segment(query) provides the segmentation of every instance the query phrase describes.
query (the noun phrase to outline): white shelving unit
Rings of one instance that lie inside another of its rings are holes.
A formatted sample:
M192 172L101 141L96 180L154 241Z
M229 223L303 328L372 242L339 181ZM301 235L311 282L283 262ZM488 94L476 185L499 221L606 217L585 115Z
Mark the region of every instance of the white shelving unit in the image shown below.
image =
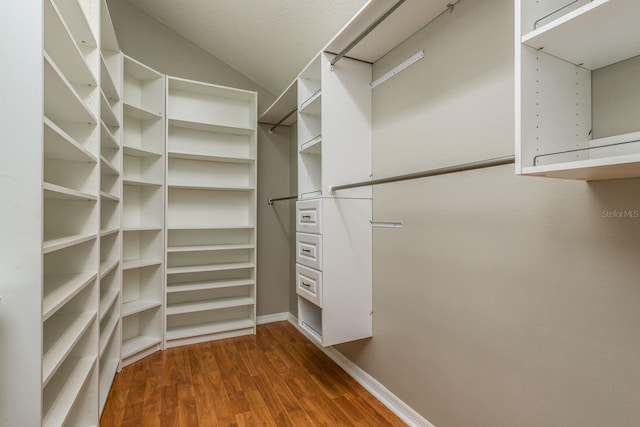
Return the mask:
M121 231L122 209L122 169L123 161L122 138L123 119L122 88L122 57L107 5L105 0L101 0L100 51L101 124L100 135L100 163L101 167L100 206L100 261L99 281L100 285L99 318L99 351L98 355L99 385L99 413L103 411L114 377L120 366L121 354L121 328L120 317L122 273L121 269L122 253L122 235Z
M256 148L257 95L253 92L167 77L167 162L166 183L167 189L166 347L170 347L226 337L255 333L256 221Z
M362 62L344 58L332 70L330 63L333 56L327 53L319 53L297 78L298 134L298 201L296 207L296 286L298 297L298 322L311 338L325 346L372 336L372 240L370 222L372 215L371 189L366 187L342 192L336 197L329 193L329 185L370 179L372 173L371 150L371 65Z
M122 223L123 244L122 281L122 365L126 366L162 348L163 336L164 274L164 155L165 147L164 124L165 96L165 76L123 54L123 200Z
M635 20L640 13L640 3L632 0L602 0L573 2L552 0L519 0L516 4L516 172L520 174L572 179L595 180L639 177L640 172L640 90L636 82L640 67L640 28Z
M72 1L62 0L45 0L43 4L44 26L44 59L43 178L42 187L44 226L42 248L43 277L42 286L42 425L95 424L98 418L98 372L97 368L99 327L97 319L99 302L99 233L101 216L100 189L101 154L100 141L101 94L99 89L100 57L98 42L100 8L97 0Z

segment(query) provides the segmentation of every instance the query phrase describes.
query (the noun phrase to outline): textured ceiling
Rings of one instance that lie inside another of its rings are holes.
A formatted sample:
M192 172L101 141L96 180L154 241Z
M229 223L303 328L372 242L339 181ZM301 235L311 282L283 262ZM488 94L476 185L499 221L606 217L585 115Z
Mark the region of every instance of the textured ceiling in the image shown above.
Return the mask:
M366 0L127 0L162 23L226 63L274 94L279 95L293 80L301 70L333 37L366 2Z

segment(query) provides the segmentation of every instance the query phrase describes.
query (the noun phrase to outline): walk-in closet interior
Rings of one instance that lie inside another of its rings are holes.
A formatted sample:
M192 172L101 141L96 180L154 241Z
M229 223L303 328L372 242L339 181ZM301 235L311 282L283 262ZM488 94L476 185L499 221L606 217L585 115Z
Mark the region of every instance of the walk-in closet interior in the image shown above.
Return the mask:
M268 47L302 59L295 68L271 61L259 77L259 31L246 38L256 21L273 27L273 13L294 6L285 1L245 2L247 23L232 21L225 2L122 0L6 0L0 18L1 87L0 114L0 272L0 426L98 426L118 373L171 348L260 334L260 325L285 320L408 425L433 426L546 425L635 426L640 418L640 262L640 26L640 1L624 0L332 0L320 8L335 8L335 16L317 15L319 31L306 23L295 50L297 22L278 22L292 44ZM195 11L194 23L238 27L234 64L189 34L186 17ZM311 49L303 38L315 32L327 35Z

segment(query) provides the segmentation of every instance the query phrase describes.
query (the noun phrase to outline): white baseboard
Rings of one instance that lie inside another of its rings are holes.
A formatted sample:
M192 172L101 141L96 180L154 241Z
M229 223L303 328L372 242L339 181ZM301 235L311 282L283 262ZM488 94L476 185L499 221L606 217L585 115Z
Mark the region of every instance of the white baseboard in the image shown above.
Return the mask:
M333 347L321 347L315 340L308 336L307 332L299 326L296 317L289 313L288 320L293 325L322 351L369 392L389 409L410 426L423 427L436 427L390 391L382 384L354 363Z
M290 313L286 312L281 312L283 313L278 313L260 316L257 316L256 321L257 325L289 320Z

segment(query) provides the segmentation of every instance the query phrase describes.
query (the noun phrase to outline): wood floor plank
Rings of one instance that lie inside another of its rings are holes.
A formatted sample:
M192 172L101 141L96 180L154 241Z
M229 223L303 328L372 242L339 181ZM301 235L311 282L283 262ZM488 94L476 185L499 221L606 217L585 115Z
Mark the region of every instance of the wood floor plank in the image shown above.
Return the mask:
M288 322L277 322L258 326L257 334L174 348L159 352L126 367L115 378L101 420L101 427L230 426L400 426L405 424L337 365Z

